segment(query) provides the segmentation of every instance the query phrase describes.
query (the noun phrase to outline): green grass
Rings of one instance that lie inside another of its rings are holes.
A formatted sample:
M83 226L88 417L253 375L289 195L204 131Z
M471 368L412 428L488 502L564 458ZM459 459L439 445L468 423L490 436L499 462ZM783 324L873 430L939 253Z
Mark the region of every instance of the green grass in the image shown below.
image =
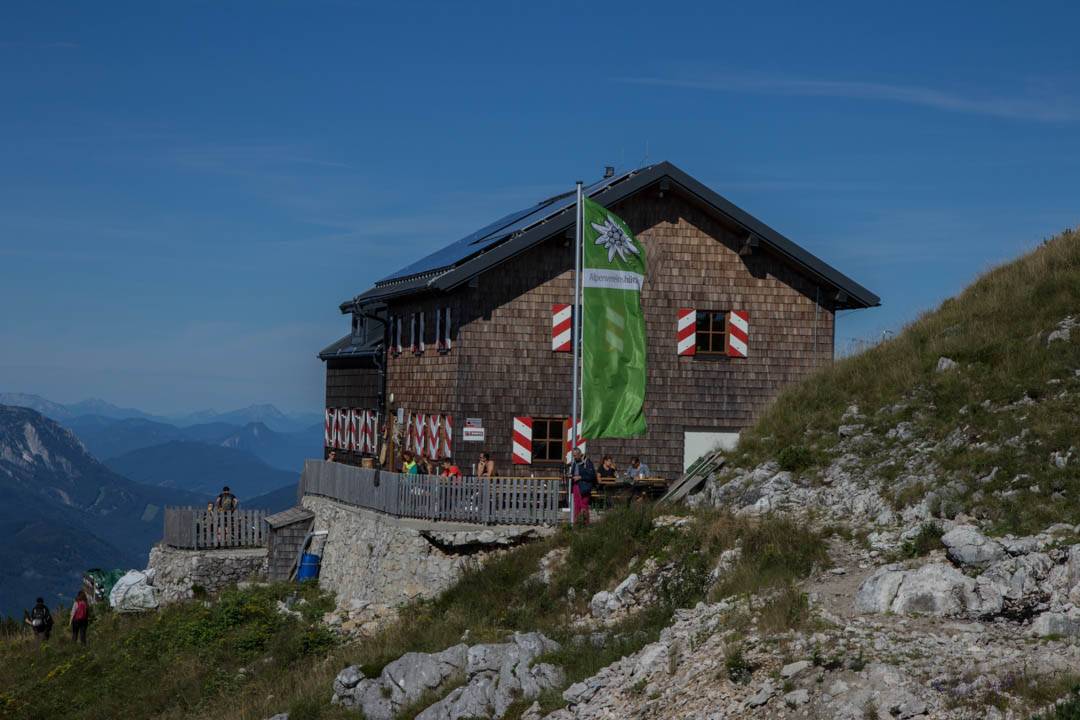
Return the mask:
M32 720L71 718L105 720L120 717L190 718L205 713L217 698L230 696L254 675L275 676L277 683L306 666L314 658L324 657L336 644L334 637L316 622L332 603L315 588L275 585L240 591L225 591L215 604L183 603L146 616L123 616L108 612L100 613L90 627L87 648L71 643L58 624L51 641L39 649L25 632L0 640L0 717ZM276 602L297 591L308 601L299 620L277 613Z
M1051 452L1079 445L1074 429L1080 424L1080 380L1073 371L1080 367L1080 331L1073 331L1071 341L1045 345L1045 334L1067 315L1080 316L1080 232L1067 231L1013 262L992 269L956 297L920 317L896 337L854 357L833 364L783 392L743 435L727 466L747 468L772 457L790 470L811 475L828 461L839 439L837 431L846 407L857 404L874 439L858 451L866 467L877 466L888 458L897 441L887 440L884 433L901 421L912 422L917 436L939 441L961 426L976 440L956 450L941 450L933 456L949 479L959 479L965 489L940 501L940 511L947 516L962 509L976 514L996 531L1034 532L1053 522L1080 520L1080 461L1060 470L1048 461ZM918 500L930 487L896 488L892 498L899 506ZM934 371L939 357L954 358L961 367L943 374ZM877 474L891 481L899 469L882 468ZM1005 443L1027 431L1017 448ZM996 447L997 452L972 446L980 441ZM999 469L991 481L979 483L995 466ZM1036 405L1011 405L1026 398ZM1030 480L1013 481L1020 474L1030 474Z
M435 652L460 642L498 642L514 631L540 631L561 643L563 649L543 659L564 667L568 684L593 675L603 667L657 639L676 608L692 606L708 596L708 574L720 552L740 544L745 552L720 589L741 596L773 589L775 598L761 612L778 624L800 620L806 600L788 589L825 556L822 538L781 519L744 520L721 514L700 513L681 529L653 527L654 509L639 506L611 512L588 529L564 529L550 539L511 550L465 572L461 580L439 597L405 606L400 619L372 638L340 646L315 622L329 606L312 586L302 590L311 601L300 620L278 615L275 603L292 589L281 585L229 591L211 602L191 601L143 617L104 615L91 628L91 646L85 650L57 640L38 652L24 634L0 639L0 719L94 720L118 717L169 720L260 720L286 710L301 720L357 719L356 714L328 704L333 678L346 665L358 664L369 677L408 651ZM657 585L658 603L611 628L604 646L575 642L572 618L586 612L592 594L615 585L649 556L674 566L669 578ZM543 554L556 547L568 548L567 559L548 586L531 579ZM561 687L539 698L546 711L561 707ZM508 716L512 720L532 703L517 703Z

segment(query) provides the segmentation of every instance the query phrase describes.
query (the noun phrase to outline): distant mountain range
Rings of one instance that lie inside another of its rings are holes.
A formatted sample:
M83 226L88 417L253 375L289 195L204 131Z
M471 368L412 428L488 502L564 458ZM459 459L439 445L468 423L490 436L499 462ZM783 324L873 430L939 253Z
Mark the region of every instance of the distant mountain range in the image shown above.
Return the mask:
M247 505L246 500L282 487L291 483L295 487L299 474L272 468L251 454L231 448L188 441L175 441L138 449L105 461L106 465L116 472L141 483L177 488L215 495L226 485L238 496L243 507Z
M280 432L296 432L306 430L322 422L322 416L318 412L286 413L271 404L259 404L226 412L207 410L172 416L151 414L137 409L120 407L101 399L90 399L67 405L52 402L36 394L14 393L0 393L0 404L14 406L29 407L54 420L63 421L81 416L90 415L113 419L130 419L135 418L170 424L181 427L210 423L223 423L240 426L255 422L261 422L271 429Z
M150 545L161 538L163 506L205 503L208 496L171 487L156 487L137 483L110 470L89 454L71 431L31 409L0 405L0 602L0 613L16 614L39 594L53 601L63 597L70 598L81 582L81 572L90 567L144 567Z
M203 505L227 484L240 497L242 507L280 511L296 503L296 484L305 459L322 455L322 419L315 415L288 415L267 404L224 413L206 411L171 420L95 399L65 406L28 393L0 393L0 614L16 614L39 594L53 600L70 596L78 587L82 571L91 567L144 567L149 547L161 538L164 505Z

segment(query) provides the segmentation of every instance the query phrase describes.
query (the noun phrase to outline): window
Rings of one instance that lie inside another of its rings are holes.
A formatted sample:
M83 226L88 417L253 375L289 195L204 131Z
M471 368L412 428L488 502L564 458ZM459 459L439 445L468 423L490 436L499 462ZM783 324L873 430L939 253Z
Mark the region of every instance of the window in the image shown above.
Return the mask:
M533 464L563 464L564 449L563 432L564 418L541 418L533 417L532 458Z
M706 311L698 310L696 314L696 350L698 354L726 354L727 312L715 311Z

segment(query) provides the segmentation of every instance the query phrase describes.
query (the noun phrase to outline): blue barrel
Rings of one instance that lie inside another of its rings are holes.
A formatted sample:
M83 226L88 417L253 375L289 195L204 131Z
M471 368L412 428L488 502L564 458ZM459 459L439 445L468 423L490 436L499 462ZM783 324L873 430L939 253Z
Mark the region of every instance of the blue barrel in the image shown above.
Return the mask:
M301 562L297 572L297 581L300 582L317 578L319 573L321 557L317 555L305 553L301 558Z

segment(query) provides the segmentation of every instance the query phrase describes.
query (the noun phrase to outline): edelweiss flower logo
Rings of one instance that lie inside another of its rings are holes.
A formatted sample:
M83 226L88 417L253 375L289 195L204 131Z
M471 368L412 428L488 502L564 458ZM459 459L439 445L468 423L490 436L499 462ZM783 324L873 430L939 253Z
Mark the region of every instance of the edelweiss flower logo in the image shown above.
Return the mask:
M627 234L617 224L609 214L603 225L590 223L599 235L594 244L602 245L607 249L609 262L613 261L617 254L624 263L627 259L627 253L640 254L638 249Z

